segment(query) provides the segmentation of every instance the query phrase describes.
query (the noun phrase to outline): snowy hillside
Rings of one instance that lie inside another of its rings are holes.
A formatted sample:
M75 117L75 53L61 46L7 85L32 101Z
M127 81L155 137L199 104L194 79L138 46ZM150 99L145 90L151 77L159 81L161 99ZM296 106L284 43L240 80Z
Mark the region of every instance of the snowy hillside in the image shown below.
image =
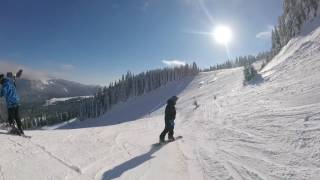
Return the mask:
M65 102L71 100L77 100L77 99L79 100L87 98L90 98L94 96L77 96L75 97L70 97L58 98L54 98L47 100L45 104L44 105L44 106L48 106L57 104L59 102Z
M35 131L26 131L33 138L29 139L8 135L1 131L0 138L0 180L39 179L43 180L78 179L95 179L99 180L122 179L158 180L167 179L182 180L191 179L195 180L228 179L258 179L271 180L276 179L317 180L320 176L320 27L310 34L298 37L290 41L282 50L261 72L261 78L257 79L246 86L242 85L243 79L242 68L233 69L202 73L190 82L188 80L179 82L179 86L170 85L143 97L132 99L126 104L120 104L102 118L72 123L61 130ZM183 139L161 146L151 146L156 143L163 126L164 106L154 111L157 105L162 105L167 98L177 92L180 98L177 104L176 136L183 135ZM201 107L196 109L193 105L195 99Z
M52 79L44 81L39 80L19 79L17 82L17 87L20 94L22 98L21 98L25 103L40 102L44 102L52 98L74 97L75 96L85 96L92 95L97 91L98 87L94 86L86 85L75 82L70 81L61 79Z

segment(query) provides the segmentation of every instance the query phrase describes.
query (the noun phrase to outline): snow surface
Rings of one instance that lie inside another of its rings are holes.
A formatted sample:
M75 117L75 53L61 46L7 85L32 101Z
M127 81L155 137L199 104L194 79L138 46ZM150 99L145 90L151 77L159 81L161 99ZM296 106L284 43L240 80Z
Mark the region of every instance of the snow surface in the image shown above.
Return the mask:
M202 73L194 79L187 79L176 84L172 84L139 98L133 98L127 103L120 104L101 118L82 121L77 121L57 130L49 130L25 131L33 137L29 139L8 135L4 131L0 131L0 180L40 179L45 180L75 179L80 180L94 179L101 180L119 179L134 180L161 180L165 179L184 180L189 179L196 180L227 179L258 179L271 180L275 179L316 180L320 178L320 27L310 34L293 39L261 72L261 77L252 81L247 86L243 86L243 73L241 68ZM164 126L163 117L165 100L173 94L178 94L179 100L177 104L176 135L182 135L183 139L161 146L151 146L158 141L158 137ZM200 106L196 110L193 104L196 99Z

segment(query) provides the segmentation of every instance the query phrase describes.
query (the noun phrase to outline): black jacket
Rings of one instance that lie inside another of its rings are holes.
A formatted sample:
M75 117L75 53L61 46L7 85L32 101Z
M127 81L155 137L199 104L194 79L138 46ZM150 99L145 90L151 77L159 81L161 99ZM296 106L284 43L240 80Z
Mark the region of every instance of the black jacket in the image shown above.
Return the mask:
M174 121L176 117L176 115L175 102L173 100L169 100L168 99L167 104L165 111L165 121L166 125L173 126L174 126Z

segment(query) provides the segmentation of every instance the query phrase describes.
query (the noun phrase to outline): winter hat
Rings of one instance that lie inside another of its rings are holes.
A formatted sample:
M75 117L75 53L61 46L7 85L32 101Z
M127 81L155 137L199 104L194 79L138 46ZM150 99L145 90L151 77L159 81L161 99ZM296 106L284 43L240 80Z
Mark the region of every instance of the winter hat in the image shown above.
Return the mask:
M170 99L175 102L179 99L178 98L177 96L172 96Z

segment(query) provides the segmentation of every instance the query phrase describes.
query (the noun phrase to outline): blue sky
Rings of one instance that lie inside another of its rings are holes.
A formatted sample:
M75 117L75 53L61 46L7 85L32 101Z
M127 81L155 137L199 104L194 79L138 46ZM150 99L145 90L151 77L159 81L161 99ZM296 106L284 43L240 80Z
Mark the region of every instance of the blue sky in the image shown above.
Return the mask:
M276 0L143 0L27 0L0 0L0 62L15 66L26 67L29 71L42 72L54 76L89 84L98 84L105 85L118 78L128 70L136 73L147 70L167 66L162 61L181 61L189 63L194 61L201 67L207 67L226 60L227 56L224 47L218 44L208 35L202 35L196 32L209 32L216 26L220 24L228 25L233 30L233 39L229 46L231 57L253 54L270 49L270 26L276 25L278 17L282 11L282 0ZM0 67L0 71L7 70Z

